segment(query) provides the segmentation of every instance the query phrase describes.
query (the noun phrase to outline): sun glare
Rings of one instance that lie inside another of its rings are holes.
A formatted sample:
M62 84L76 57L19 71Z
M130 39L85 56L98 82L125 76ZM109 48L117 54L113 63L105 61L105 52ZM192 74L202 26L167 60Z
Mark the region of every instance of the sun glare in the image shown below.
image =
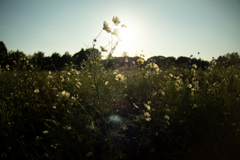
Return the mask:
M131 42L133 39L133 34L130 30L129 28L122 28L120 31L120 38L121 38L123 43L131 43Z

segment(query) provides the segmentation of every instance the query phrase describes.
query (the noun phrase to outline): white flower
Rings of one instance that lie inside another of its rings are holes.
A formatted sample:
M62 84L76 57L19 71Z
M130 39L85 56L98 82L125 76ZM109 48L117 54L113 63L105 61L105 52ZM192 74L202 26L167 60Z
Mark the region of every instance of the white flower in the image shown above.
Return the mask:
M192 88L192 85L190 84L188 84L188 88Z
M71 130L71 127L66 125L62 127L64 128L62 129Z
M168 115L166 115L163 117L167 120L169 120L170 119Z
M114 74L118 74L118 72L120 71L116 70L112 73Z
M111 28L107 26L109 25L108 24L105 20L104 22L103 26L104 24L103 30L104 30L108 33L110 33L111 32Z
M39 93L39 89L35 89L34 91L35 93Z
M151 107L148 105L144 103L144 106L149 110L151 110Z
M191 66L194 67L196 69L198 67L196 66L198 65L194 64Z
M149 117L150 117L150 116L149 112L146 112L145 111L144 116Z
M71 99L72 102L76 102L76 98L72 96Z
M50 133L46 130L47 131L43 131L43 134L47 134Z
M121 82L125 80L124 76L122 74L118 74L115 78L116 81L120 81Z
M108 83L108 81L106 81L105 84L106 86Z
M150 121L152 119L148 117L147 119L146 117L146 121Z
M140 59L137 60L138 64L143 64L144 62L144 60L140 58Z
M117 27L120 22L121 22L119 18L116 16L117 17L113 17L112 20Z
M60 98L66 98L66 99L70 97L70 93L69 93L65 91L61 92L59 92L58 95Z

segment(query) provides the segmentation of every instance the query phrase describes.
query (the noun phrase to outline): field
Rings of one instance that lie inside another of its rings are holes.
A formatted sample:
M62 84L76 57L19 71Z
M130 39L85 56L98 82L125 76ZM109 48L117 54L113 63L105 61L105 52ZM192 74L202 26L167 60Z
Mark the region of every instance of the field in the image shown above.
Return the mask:
M118 160L139 159L154 160L158 159L169 160L232 160L240 158L240 83L239 64L228 68L212 67L212 71L199 69L195 64L191 69L170 67L166 68L159 68L153 63L141 61L130 66L124 66L115 70L105 69L99 60L86 62L85 68L80 71L75 70L72 66L68 66L66 70L57 72L39 71L33 66L29 65L31 69L20 71L16 69L2 68L0 74L0 114L1 118L0 133L1 144L0 149L2 159L28 159L32 160L43 159L89 159ZM141 63L150 63L146 67L142 67Z

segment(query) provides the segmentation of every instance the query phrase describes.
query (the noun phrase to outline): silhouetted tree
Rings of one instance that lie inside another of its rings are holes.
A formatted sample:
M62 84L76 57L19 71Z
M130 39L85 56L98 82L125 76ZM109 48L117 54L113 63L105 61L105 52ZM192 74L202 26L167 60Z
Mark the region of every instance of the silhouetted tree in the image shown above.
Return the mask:
M61 69L63 69L66 65L70 65L71 61L71 55L67 52L66 51L64 55L62 55L62 57L60 59Z
M60 63L60 59L61 57L59 53L56 52L52 53L51 57L52 61L52 62L54 65L56 70L60 70L61 64Z
M81 50L73 55L72 58L73 63L79 67L81 66L81 64L83 61L87 61L88 59L88 57L86 53L83 48Z
M42 68L43 63L44 53L40 51L36 52L38 53L34 53L33 57L31 59L31 63L32 63L37 67L40 69Z
M0 56L6 56L7 54L7 49L4 43L2 42L4 41L0 41Z

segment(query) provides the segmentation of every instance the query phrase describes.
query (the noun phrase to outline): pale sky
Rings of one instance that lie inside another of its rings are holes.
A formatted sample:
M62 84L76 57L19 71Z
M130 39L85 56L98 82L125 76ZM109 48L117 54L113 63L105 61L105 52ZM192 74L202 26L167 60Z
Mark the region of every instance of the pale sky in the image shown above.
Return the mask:
M120 25L124 23L128 27L124 29L126 33L122 35L123 39L112 56L119 56L124 52L128 52L128 56L135 56L135 54L144 54L146 58L161 55L166 57L173 56L177 58L182 55L188 57L192 54L195 57L210 61L213 57L217 58L221 55L228 53L236 52L240 53L240 0L110 0L41 0L37 1L29 0L0 0L0 41L4 42L8 50L18 50L22 51L27 55L31 55L40 51L44 52L46 56L51 56L55 51L63 55L67 50L72 56L83 48L92 47L92 41L99 34L103 27L103 22L106 21L111 28L113 16L118 16L121 21ZM96 46L100 51L100 46L106 46L112 36L103 30L97 41ZM196 54L200 51L200 57ZM111 46L106 47L109 51Z

